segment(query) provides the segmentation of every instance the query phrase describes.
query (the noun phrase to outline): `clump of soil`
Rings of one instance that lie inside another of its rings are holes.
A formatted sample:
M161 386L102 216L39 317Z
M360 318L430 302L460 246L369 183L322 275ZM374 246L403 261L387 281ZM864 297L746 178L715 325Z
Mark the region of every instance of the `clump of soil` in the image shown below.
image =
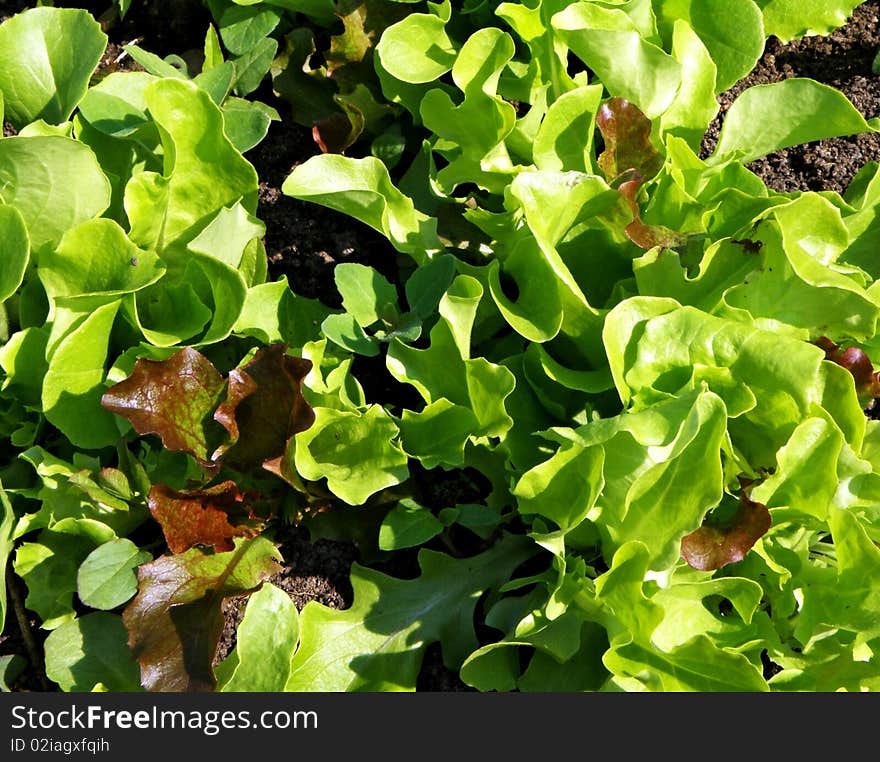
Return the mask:
M311 542L307 529L286 525L281 527L276 539L284 562L284 568L268 580L272 584L286 591L300 611L310 601L316 601L331 608L344 609L351 606L353 595L349 579L350 566L357 558L357 548L353 543L320 539ZM225 624L215 660L215 665L226 657L235 645L237 629L244 615L247 597L228 598L224 603Z
M720 112L709 128L703 142L701 156L708 156L716 145L725 113L738 95L751 86L772 83L795 77L806 77L834 87L844 93L863 116L869 119L880 115L880 77L872 71L872 65L880 47L880 0L870 0L855 9L848 23L827 36L811 36L784 44L774 37L768 38L764 54L752 71L729 90L719 95ZM880 133L867 133L858 135L824 140L784 149L747 165L771 188L780 192L833 190L842 193L866 162L880 159Z

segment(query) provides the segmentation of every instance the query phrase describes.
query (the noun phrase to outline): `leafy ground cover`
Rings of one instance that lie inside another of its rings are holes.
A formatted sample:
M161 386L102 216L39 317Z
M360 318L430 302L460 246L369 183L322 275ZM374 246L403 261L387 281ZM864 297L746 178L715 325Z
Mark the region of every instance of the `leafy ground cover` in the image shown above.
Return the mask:
M3 684L18 690L703 690L875 690L878 684L878 526L877 319L877 4L838 1L431 3L359 2L139 3L12 5L0 31L3 344L0 348L2 465Z

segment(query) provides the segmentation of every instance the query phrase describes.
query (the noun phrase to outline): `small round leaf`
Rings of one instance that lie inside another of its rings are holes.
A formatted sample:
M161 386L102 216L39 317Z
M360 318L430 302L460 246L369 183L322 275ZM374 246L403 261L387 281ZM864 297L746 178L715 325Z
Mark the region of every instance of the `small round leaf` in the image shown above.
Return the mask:
M128 539L121 538L102 544L90 553L79 567L77 578L77 589L80 600L86 605L96 609L111 610L128 601L137 591L137 567L151 559L150 553L139 550L137 546Z

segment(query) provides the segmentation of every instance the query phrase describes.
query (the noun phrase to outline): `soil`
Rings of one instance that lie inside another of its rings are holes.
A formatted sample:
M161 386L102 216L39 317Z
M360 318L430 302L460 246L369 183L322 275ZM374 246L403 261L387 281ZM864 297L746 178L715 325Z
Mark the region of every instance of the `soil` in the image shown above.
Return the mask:
M273 106L280 112L281 120L272 124L266 138L245 155L259 171L260 181L257 216L267 225L265 240L270 280L286 276L291 289L297 294L319 300L330 307L340 307L341 299L334 282L333 270L339 262L353 262L372 265L393 283L398 279L397 266L398 253L386 238L373 229L338 212L284 195L281 190L283 182L296 166L320 152L309 129L288 118L290 107L264 88L254 94L256 98Z
M293 168L320 151L309 130L286 118L290 108L265 85L252 96L275 107L283 119L272 124L265 140L246 154L261 176L258 215L267 225L265 240L271 279L286 275L293 291L336 307L341 302L333 280L333 268L340 262L370 263L393 282L397 271L397 253L379 233L339 213L284 196L280 186ZM705 137L702 154L709 155L715 143L727 108L745 87L797 76L809 77L841 89L867 119L880 115L880 78L872 72L872 63L880 45L880 0L870 0L857 9L849 23L829 36L808 38L785 45L771 37L755 70L719 98L720 113ZM134 41L156 54L179 53L196 64L209 17L205 8L195 0L153 0L149 3L135 3L124 21L113 21L109 2L55 2L58 6L83 7L104 18L111 43L100 69L133 66L122 54L121 45ZM352 594L348 576L351 564L362 557L356 541L312 538L307 527L281 526L277 538L286 564L271 581L288 592L299 609L312 599L339 610L352 605ZM865 135L822 141L792 148L749 164L768 186L779 191L832 189L842 192L865 162L880 159L880 135ZM420 499L430 507L443 507L460 502L476 502L486 495L478 475L464 472L430 472L415 468L413 484ZM380 358L359 368L358 376L371 399L385 404L409 406L412 390L393 381ZM416 688L421 691L453 691L472 690L443 665L438 646L428 647ZM217 656L218 662L234 647L236 628L242 617L245 598L226 601L226 623ZM0 654L28 654L11 605L0 641ZM400 553L379 566L383 572L409 578L418 573L414 553ZM19 691L48 690L40 666L29 666L13 687ZM0 19L34 4L25 0L0 0ZM479 552L479 541L461 537L465 552ZM38 641L45 636L33 620L27 625Z
M843 92L867 119L880 116L880 75L873 73L872 64L880 49L880 1L871 0L856 8L847 24L827 36L812 36L784 44L774 37L768 38L764 54L752 72L719 97L720 112L706 133L701 153L705 157L714 149L726 111L738 95L748 87L776 82L795 77L807 77L836 88ZM834 190L842 193L866 162L880 160L880 132L818 141L786 149L753 162L748 165L770 188L783 192L798 190Z

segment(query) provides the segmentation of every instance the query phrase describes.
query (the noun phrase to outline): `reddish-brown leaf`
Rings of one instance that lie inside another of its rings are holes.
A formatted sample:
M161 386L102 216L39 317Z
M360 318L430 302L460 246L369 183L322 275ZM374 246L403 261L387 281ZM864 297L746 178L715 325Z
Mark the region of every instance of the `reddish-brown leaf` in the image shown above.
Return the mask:
M211 546L218 552L230 551L234 548L233 537L256 537L265 523L254 516L245 497L233 481L228 480L208 488L181 492L161 484L153 485L149 495L149 509L161 526L169 548L174 553L179 554L196 545Z
M663 164L663 158L651 142L650 138L652 126L651 122L638 107L623 98L615 97L602 104L597 115L596 123L604 139L605 147L597 162L609 182L627 170L634 170L646 181L658 173Z
M818 339L815 343L825 351L827 359L849 370L854 379L858 398L863 407L873 406L874 400L880 396L880 373L875 373L872 362L867 354L862 350L856 347L849 347L844 350L837 344L824 336Z
M123 612L122 619L129 635L128 644L141 666L141 685L148 691L163 692L212 691L216 685L213 664L223 624L222 602L227 597L248 595L279 570L281 557L275 545L263 536L247 540L237 539L235 550L214 555L195 548L178 555L163 556L138 568L138 593Z
M686 234L679 233L661 225L648 225L642 221L638 204L636 198L644 179L639 173L630 169L624 177L624 181L619 184L618 189L632 210L633 220L625 229L626 236L636 245L647 250L659 245L665 248L674 248L686 245L688 238Z
M229 441L214 452L213 458L241 470L256 468L283 455L288 441L295 434L308 428L315 420L314 412L302 396L300 385L312 366L309 360L290 356L285 353L286 344L278 343L258 349L251 361L229 373L226 399L215 410L214 417L229 433Z
M738 505L732 514L719 519L710 514L701 527L683 538L681 542L681 555L692 568L703 571L710 571L718 569L728 564L742 560L758 539L768 531L771 525L771 517L769 511L765 505L751 500L747 495L742 494Z
M210 440L208 429L212 422L212 415L224 386L224 379L210 361L192 347L184 347L166 360L138 359L130 376L111 387L103 394L101 403L104 408L128 419L138 434L158 434L167 449L188 452L203 463L208 464Z

